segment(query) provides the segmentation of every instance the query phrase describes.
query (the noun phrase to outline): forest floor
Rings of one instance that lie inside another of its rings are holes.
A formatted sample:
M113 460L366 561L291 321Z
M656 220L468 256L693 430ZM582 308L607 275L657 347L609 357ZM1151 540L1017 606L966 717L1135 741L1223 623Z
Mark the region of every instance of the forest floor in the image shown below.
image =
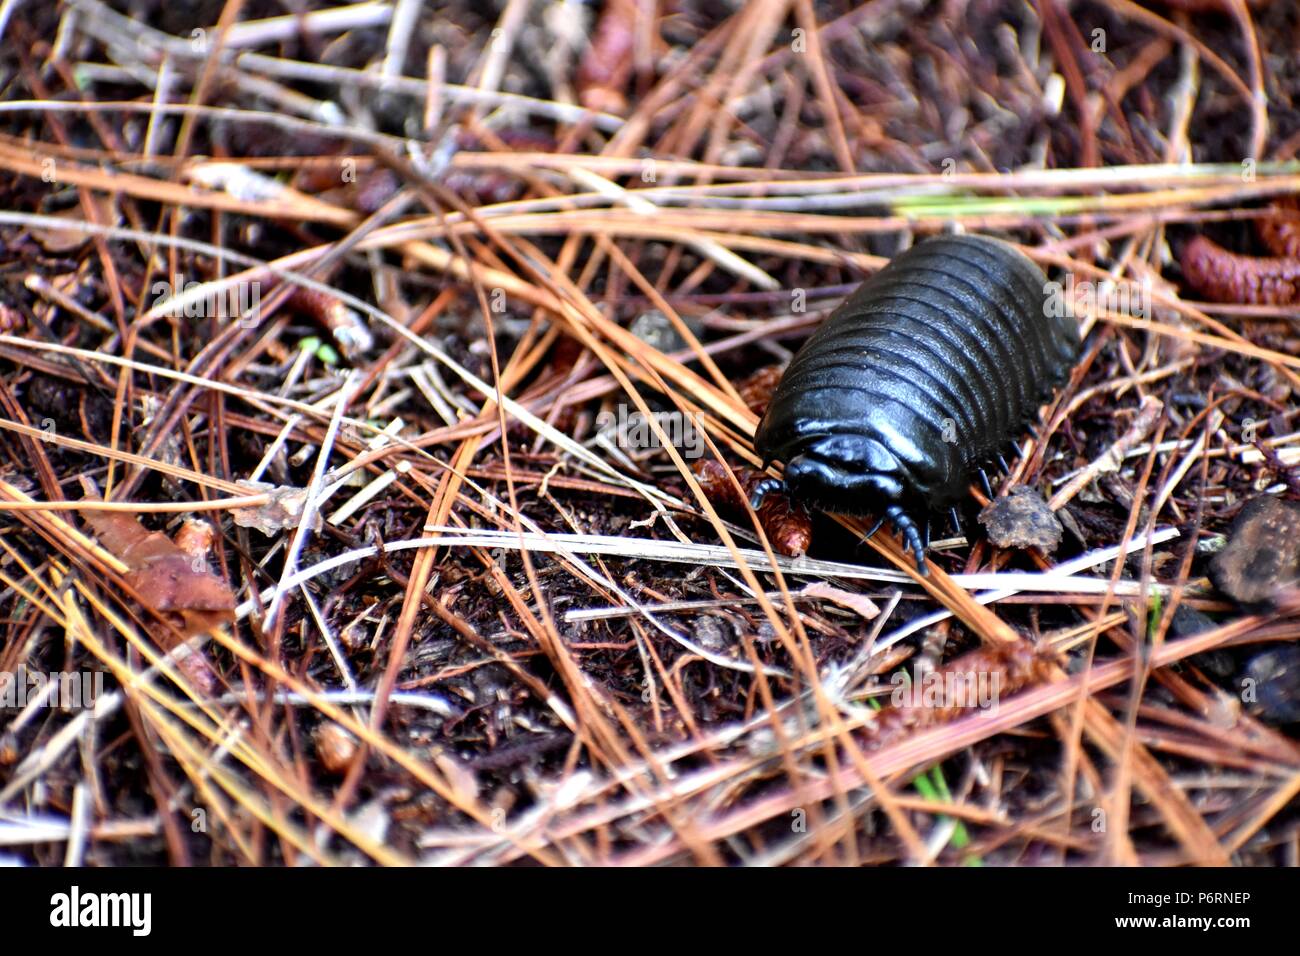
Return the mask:
M1300 108L1300 10L1288 3L992 2L576 2L410 3L70 1L0 5L0 669L0 807L0 857L38 864L943 864L1300 865L1300 592L1294 584L1300 491ZM915 240L955 229L1014 241L1059 285L1086 338L1081 362L992 482L995 497L1025 487L1060 533L1055 547L996 547L977 518L988 499L976 481L956 531L937 518L926 578L887 528L862 543L870 522L796 512L761 522L704 461L754 477L752 373L779 367L846 293ZM991 696L954 704L952 678L966 673Z

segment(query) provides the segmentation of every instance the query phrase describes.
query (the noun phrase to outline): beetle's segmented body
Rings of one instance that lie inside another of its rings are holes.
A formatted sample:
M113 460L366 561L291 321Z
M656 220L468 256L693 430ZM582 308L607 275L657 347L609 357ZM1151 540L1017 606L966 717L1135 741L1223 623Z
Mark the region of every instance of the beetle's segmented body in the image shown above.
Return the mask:
M974 471L990 460L1032 420L1041 404L1066 379L1080 352L1077 324L1065 314L1049 315L1047 279L1037 265L1006 243L980 236L948 236L928 240L895 257L886 267L862 284L813 334L789 364L758 427L754 446L765 462L785 461L784 483L769 478L755 497L783 486L793 498L830 512L859 515L871 512L893 521L914 551L924 572L924 548L913 513L949 507L962 497Z

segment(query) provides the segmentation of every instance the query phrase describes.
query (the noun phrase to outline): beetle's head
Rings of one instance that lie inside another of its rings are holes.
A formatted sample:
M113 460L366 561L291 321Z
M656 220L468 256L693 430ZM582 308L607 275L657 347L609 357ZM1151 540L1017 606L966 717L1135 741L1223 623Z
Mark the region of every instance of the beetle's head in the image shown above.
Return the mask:
M843 514L879 513L886 505L900 503L906 494L903 468L896 456L877 440L860 435L843 434L818 438L801 447L787 461L784 474L785 489L793 499L816 505L826 510Z
M873 513L880 516L880 521L891 520L916 556L919 572L926 575L925 545L917 525L904 509L903 499L908 495L907 473L901 461L878 440L855 434L813 436L790 447L782 481L768 477L754 485L750 505L757 510L766 494L783 488L791 499L834 513L855 516Z

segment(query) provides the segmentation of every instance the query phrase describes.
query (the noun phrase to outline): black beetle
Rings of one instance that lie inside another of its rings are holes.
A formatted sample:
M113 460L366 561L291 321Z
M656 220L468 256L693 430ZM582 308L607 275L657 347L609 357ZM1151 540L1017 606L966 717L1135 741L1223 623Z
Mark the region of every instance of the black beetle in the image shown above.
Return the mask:
M1080 350L1078 328L1067 309L1051 309L1052 291L1042 270L1010 244L986 237L966 235L930 238L899 255L866 281L816 330L790 362L757 429L754 446L766 465L777 459L785 462L784 481L769 477L753 490L755 508L766 493L783 488L792 498L822 510L849 515L872 513L892 522L914 553L923 574L925 548L914 512L948 508L961 498L974 471L987 463L1037 415L1038 408L1068 376Z

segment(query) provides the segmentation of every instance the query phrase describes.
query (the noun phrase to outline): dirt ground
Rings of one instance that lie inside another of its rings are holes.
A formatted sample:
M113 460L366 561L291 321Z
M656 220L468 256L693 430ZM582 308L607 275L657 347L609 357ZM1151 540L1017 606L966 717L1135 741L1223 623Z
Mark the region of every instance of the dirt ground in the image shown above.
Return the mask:
M45 865L585 864L1300 865L1300 413L1299 7L1285 2L758 2L357 4L334 13L317 0L70 0L20 5L0 31L0 858ZM756 480L753 429L779 369L832 307L893 255L927 236L959 230L1014 241L1044 270L1086 336L1078 366L990 479L994 498L1033 501L1054 542L995 544L980 517L990 499L975 475L956 528L936 514L926 578L888 527L863 542L874 521L772 506L755 517L729 479ZM961 674L977 677L978 706L950 699Z

